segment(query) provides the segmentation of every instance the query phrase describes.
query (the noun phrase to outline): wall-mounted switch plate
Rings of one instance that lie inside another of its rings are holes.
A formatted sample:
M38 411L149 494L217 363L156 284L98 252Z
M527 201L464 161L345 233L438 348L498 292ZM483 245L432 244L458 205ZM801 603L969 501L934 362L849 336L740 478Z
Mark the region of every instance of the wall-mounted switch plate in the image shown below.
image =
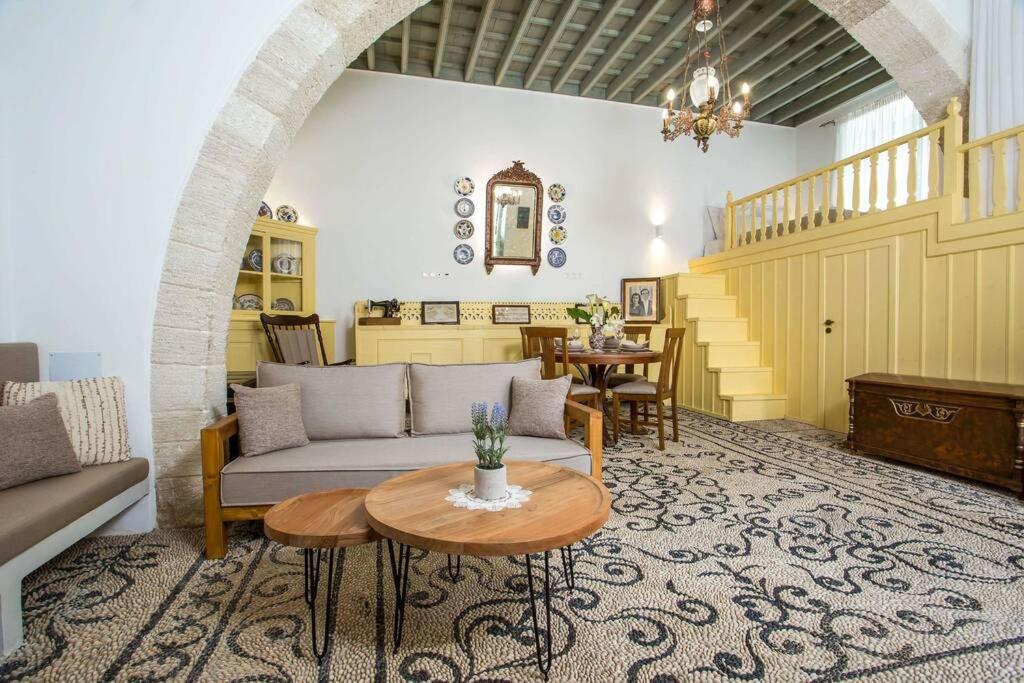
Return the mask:
M102 376L102 359L100 353L92 352L63 352L63 353L49 353L49 381L61 381L76 380Z

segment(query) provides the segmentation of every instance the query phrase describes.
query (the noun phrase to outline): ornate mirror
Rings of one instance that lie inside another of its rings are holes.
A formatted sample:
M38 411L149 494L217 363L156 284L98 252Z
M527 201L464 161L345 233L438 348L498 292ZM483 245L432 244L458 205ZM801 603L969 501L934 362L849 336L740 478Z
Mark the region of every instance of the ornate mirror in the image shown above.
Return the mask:
M485 267L489 274L494 265L529 265L535 275L540 267L541 217L543 188L540 178L526 169L521 161L514 161L512 166L494 175L488 182L486 190L487 205Z

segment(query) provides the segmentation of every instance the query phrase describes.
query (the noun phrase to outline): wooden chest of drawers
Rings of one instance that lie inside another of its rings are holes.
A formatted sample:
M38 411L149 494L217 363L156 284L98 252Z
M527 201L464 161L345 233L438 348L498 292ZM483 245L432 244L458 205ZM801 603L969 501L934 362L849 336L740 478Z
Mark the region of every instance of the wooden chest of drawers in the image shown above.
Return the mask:
M1024 492L1024 386L875 373L868 373L847 380L850 402L850 424L847 443L851 448L870 454L876 454L1007 488L1020 493Z

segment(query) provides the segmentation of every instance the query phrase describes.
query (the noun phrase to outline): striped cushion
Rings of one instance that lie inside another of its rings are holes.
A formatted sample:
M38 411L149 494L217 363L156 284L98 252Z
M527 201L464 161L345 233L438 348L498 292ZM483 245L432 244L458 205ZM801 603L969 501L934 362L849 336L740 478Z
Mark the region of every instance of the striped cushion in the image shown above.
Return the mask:
M117 377L107 377L57 382L5 382L0 393L0 405L24 405L46 393L55 393L58 398L62 416L76 454L82 466L114 463L132 458L129 444L124 402L124 388L122 380Z

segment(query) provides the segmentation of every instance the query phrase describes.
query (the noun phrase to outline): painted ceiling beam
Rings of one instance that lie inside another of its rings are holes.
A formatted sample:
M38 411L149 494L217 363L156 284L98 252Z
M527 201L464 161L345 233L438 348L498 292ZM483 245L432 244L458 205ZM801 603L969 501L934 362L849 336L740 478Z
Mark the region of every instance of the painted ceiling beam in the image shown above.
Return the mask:
M780 49L782 45L798 37L817 23L824 24L831 21L813 4L807 3L806 6L780 27L776 28L766 37L738 56L735 60L730 62L730 80L740 82L739 76L743 74ZM801 41L807 44L808 51L821 42L817 36L812 36ZM751 82L748 77L744 81Z
M402 22L401 42L400 65L400 70L402 74L406 73L408 68L409 54L409 49L411 37L411 16L407 16Z
M633 82L637 73L647 68L662 50L675 38L688 30L691 22L692 7L684 3L673 16L638 53L637 57L624 65L621 72L608 86L606 90L606 99L612 99Z
M633 88L632 100L635 104L648 95L683 67L688 58L692 60L698 53L700 49L695 30L691 34L695 41L694 45L685 44L666 60L661 66L649 73L645 80ZM777 17L785 11L786 5L783 4L769 12L762 11L756 13L731 32L726 47L728 51L740 47L767 27ZM708 35L708 41L713 47L719 33L732 24L753 4L753 0L745 0L741 2L730 2L723 8L726 12L721 24L712 28ZM689 75L684 74L674 80L682 83L677 88L674 82L673 87L680 93Z
M788 87L763 100L759 100L755 112L754 120L763 120L779 109L817 89L820 85L846 73L851 70L872 59L870 54L860 46L824 67L813 71Z
M892 77L884 70L871 77L821 103L817 106L807 110L796 117L792 121L792 126L797 126L828 112L861 95L893 81Z
M541 0L526 0L519 15L517 22L506 44L504 52L495 72L495 85L500 85L506 76L513 57L518 49L520 41L527 31L530 25L530 20L540 5Z
M575 13L580 0L564 0L554 21L546 34L542 44L533 57L532 62L525 75L524 82L524 87L529 88L544 67L547 60L569 21Z
M574 72L583 58L592 47L594 42L604 31L611 19L615 17L625 0L606 0L599 13L585 33L581 36L575 47L569 53L568 58L556 74L553 80L552 87L553 92L561 89L569 78Z
M597 61L591 71L583 80L580 87L580 95L586 95L597 85L607 72L613 62L617 60L646 26L651 22L665 0L645 0L641 8L627 24L616 39L608 47L605 55Z
M780 123L789 121L804 113L817 108L823 103L868 80L877 78L880 73L888 79L888 75L876 61L871 62L848 72L841 76L823 84L814 90L807 96L794 101L779 109L770 119L770 123Z
M471 45L468 58L466 63L464 80L468 82L472 79L484 40L488 33L487 29L497 0L484 0L480 13L478 25L473 39Z
M439 76L443 62L444 53L452 11L454 6L454 0L443 0L441 15L438 27L438 32L433 69L433 75L435 78Z
M850 51L858 46L857 41L848 35L844 35L829 45L817 44L818 50L802 61L796 61L812 51L802 42L795 43L782 52L787 52L792 48L798 48L792 52L796 57L790 57L785 65L776 69L772 77L761 76L755 80L752 76L759 75L748 71L744 80L750 84L752 89L756 88L758 101L764 101L812 73L840 55ZM776 61L774 57L766 64ZM837 32L842 32L841 28L837 27Z

